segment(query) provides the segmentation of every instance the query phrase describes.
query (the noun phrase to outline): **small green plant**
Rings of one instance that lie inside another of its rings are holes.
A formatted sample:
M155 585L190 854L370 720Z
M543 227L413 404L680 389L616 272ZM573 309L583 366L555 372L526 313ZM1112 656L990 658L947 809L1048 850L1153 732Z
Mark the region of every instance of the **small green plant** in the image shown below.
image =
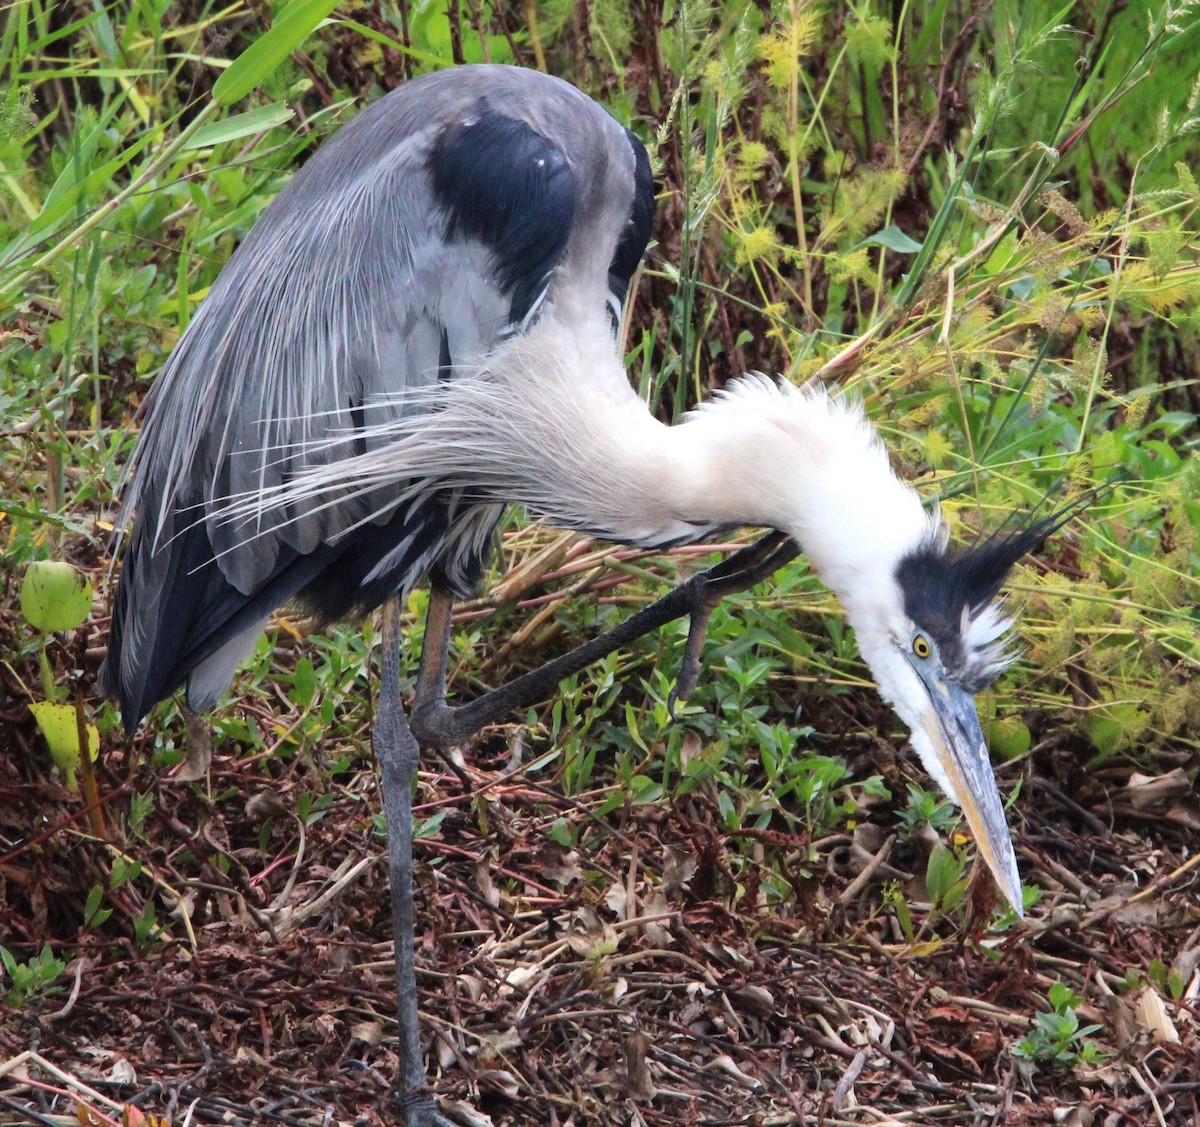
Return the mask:
M1094 1042L1086 1040L1087 1036L1101 1028L1099 1024L1081 1026L1075 1009L1083 1000L1060 981L1050 988L1047 999L1050 1011L1038 1013L1033 1031L1013 1049L1013 1055L1033 1063L1063 1068L1081 1064L1097 1064L1108 1054Z
M54 955L48 943L42 949L40 953L25 962L19 962L7 948L0 946L0 962L9 982L4 989L4 999L7 1005L18 1009L33 998L57 993L60 988L53 985L65 970L65 963Z
M1177 1002L1181 1000L1187 987L1187 980L1176 967L1169 967L1157 958L1149 961L1144 970L1137 967L1129 967L1126 971L1123 992L1129 994L1137 993L1151 986L1162 996Z
M1017 924L1019 919L1016 912L1010 904L1006 902L997 905L990 929L994 932L1003 932ZM1036 885L1022 884L1021 889L1024 914L1026 914L1042 900L1045 894L1043 889ZM982 948L984 954L990 957L994 955L998 957L1000 952L986 946Z
M932 851L928 861L926 875L926 887L936 912L945 915L950 914L963 903L969 884L965 861L954 852L939 844Z
M159 924L154 904L148 901L141 913L133 918L134 933L135 943L139 951L144 953L152 949L164 930Z
M155 808L154 798L150 795L133 794L130 799L129 816L129 831L131 836L140 840L145 836L148 821Z
M840 757L808 754L799 758L788 772L790 776L780 789L785 793L790 790L803 805L805 821L813 837L820 837L838 828L844 819L856 810L856 800L847 791L848 769L845 760Z
M86 740L90 757L95 759L99 748L99 731L78 714L76 705L62 702L67 688L57 684L47 648L50 637L57 632L75 631L85 620L91 608L93 592L90 581L69 564L61 561L42 560L29 563L21 586L20 599L22 614L28 623L39 635L38 661L44 699L29 706L46 741L55 764L63 774L70 790L77 791L76 773L80 765L82 740Z
M103 907L104 889L102 885L94 885L90 888L85 905L83 926L88 929L93 929L102 926L112 914L112 909Z
M332 808L333 802L333 796L327 792L315 796L309 793L305 792L298 795L296 800L297 814L305 826L310 826L324 818Z
M916 933L911 910L907 901L904 891L899 882L890 882L883 887L882 896L883 903L895 910L897 921L906 940L911 945L915 942Z
M904 809L899 812L900 834L903 840L911 841L923 827L927 826L939 834L948 832L953 826L958 816L953 804L937 795L911 783L907 785L908 801Z

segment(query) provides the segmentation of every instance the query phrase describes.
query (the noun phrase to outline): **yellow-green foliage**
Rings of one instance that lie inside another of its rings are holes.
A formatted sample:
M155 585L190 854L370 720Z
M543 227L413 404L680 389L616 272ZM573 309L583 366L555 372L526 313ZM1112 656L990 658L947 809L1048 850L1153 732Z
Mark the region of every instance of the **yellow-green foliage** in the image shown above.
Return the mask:
M1180 253L1190 240L1190 233L1182 229L1177 219L1173 217L1156 228L1147 231L1145 238L1147 264L1155 281L1163 281L1180 260Z
M826 262L826 268L832 281L844 283L850 281L869 282L871 277L872 264L866 248L861 247L849 252L830 254Z
M904 190L907 178L901 168L879 170L867 170L841 179L833 198L832 205L824 217L821 235L817 242L818 248L827 246L836 241L858 241L879 225L880 220Z
M788 90L799 80L802 60L809 56L818 42L823 26L823 12L814 4L794 1L789 10L783 13L777 26L759 41L759 53L764 62L766 79L778 90Z
M893 28L891 20L882 15L873 14L864 4L853 13L853 17L847 21L845 29L846 45L862 64L886 64L894 61L897 54L893 39Z
M740 232L738 244L736 248L736 260L743 265L759 260L776 258L780 254L781 246L775 230L770 225L762 225Z
M956 451L950 439L942 431L935 429L929 429L924 436L923 446L925 457L934 468L942 468L950 463Z
M733 173L734 185L742 190L757 182L771 157L770 149L763 142L744 140L737 146L737 163Z
M1077 392L1087 390L1096 381L1105 381L1108 361L1107 350L1102 341L1082 333L1076 341L1070 365L1064 370L1068 380L1068 387Z
M1186 504L1200 504L1200 457L1194 449L1189 455L1178 477L1177 487L1179 499Z

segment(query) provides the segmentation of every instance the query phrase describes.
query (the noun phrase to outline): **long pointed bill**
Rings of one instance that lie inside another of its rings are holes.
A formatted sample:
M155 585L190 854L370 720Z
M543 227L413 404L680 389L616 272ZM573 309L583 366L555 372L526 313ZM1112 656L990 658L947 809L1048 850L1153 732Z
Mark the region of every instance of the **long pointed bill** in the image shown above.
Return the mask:
M999 889L1019 916L1023 916L1021 886L1010 834L1006 821L1002 802L980 725L973 697L950 679L934 675L914 664L929 694L931 708L922 715L922 726L951 790L950 796L962 809L979 850Z

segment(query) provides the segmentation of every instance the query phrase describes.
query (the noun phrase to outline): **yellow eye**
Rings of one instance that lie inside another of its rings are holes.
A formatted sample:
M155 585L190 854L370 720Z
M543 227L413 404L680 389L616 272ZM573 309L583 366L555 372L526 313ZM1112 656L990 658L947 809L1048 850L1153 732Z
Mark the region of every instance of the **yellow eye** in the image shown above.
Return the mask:
M912 644L912 648L915 655L921 659L926 659L930 657L932 652L932 648L930 643L923 634L916 634L913 639Z

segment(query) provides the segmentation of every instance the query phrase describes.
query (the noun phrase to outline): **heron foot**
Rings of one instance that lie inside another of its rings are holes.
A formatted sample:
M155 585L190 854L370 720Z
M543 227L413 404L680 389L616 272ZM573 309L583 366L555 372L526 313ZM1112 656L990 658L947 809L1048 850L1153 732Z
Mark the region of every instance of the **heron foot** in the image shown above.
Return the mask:
M702 668L702 652L711 615L721 596L712 597L704 592L700 601L690 615L688 636L675 685L670 691L667 702L668 714L672 721L676 720L675 709L678 703L687 701L695 690Z
M426 1092L417 1093L411 1091L403 1096L396 1095L397 1102L401 1104L404 1127L459 1127L459 1125L448 1119L438 1111L434 1098Z

